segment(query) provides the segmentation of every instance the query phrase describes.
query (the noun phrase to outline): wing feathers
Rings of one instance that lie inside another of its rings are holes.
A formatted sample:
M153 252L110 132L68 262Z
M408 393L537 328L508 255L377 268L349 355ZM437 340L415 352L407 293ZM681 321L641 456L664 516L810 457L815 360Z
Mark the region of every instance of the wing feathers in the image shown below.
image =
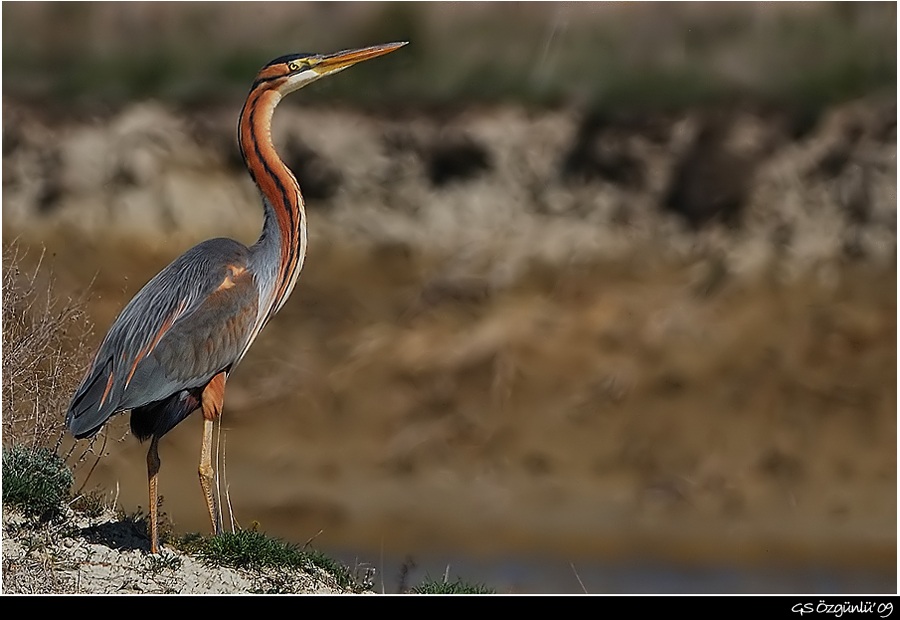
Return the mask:
M111 360L107 359L99 367L95 366L75 395L67 413L66 421L67 425L75 437L79 439L95 434L112 413L110 406L103 408L104 400L108 395L110 383L113 376Z
M93 435L111 415L125 410L140 408L145 416L160 408L149 407L152 403L178 402L181 409L198 402L199 398L186 398L183 392L203 388L214 375L237 364L245 349L257 318L258 295L252 273L246 269L248 254L246 247L233 240L215 239L196 246L174 261L144 286L119 315L104 340L87 375L73 398L66 416L67 425L77 438ZM178 421L188 414L181 412L176 417ZM174 420L160 427L169 429Z

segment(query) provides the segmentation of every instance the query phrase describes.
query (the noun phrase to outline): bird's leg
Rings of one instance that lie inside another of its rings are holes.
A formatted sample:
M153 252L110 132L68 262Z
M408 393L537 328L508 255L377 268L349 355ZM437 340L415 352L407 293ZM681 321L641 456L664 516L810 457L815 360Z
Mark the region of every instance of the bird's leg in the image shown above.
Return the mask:
M214 422L221 414L223 406L226 373L222 372L215 376L206 387L201 395L202 409L204 418L203 435L199 473L200 480L209 513L213 531L215 535L222 533L223 528L221 511L214 490L214 469L212 465L212 446Z
M214 470L211 463L212 442L214 421L204 418L203 439L199 469L199 476L201 485L207 505L214 535L222 533L222 522L217 500L214 490Z
M157 492L157 476L160 466L160 460L158 454L158 444L159 438L153 435L147 455L149 497L151 553L155 554L159 553L158 535Z

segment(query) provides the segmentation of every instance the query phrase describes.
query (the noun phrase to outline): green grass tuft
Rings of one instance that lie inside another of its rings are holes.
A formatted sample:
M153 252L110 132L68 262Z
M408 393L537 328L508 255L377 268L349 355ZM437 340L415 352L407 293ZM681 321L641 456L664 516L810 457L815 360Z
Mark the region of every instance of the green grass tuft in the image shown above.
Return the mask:
M424 581L416 587L412 588L411 592L417 594L496 594L495 590L482 584L473 584L466 582L459 578L454 582L446 581L439 581L426 577Z
M333 577L341 587L359 591L366 589L365 585L357 582L345 566L316 550L306 550L297 545L251 530L245 530L206 538L193 533L181 539L180 546L187 551L193 552L212 565L259 570L266 569L297 569L313 574L322 569Z
M17 506L27 515L47 520L61 514L70 495L73 478L64 461L52 450L42 447L26 447L17 445L2 448L3 480L2 497L3 503Z

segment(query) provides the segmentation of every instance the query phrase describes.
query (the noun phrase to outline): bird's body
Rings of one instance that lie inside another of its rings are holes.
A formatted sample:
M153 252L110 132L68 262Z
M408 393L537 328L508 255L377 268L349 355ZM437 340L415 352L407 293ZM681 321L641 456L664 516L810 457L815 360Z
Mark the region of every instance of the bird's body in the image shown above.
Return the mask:
M249 247L228 238L210 239L188 250L148 282L121 312L106 335L66 414L66 424L76 439L94 435L112 415L131 410L131 430L140 440L152 439L147 458L150 493L151 551L158 552L156 479L159 468L158 440L193 412L202 410L204 425L200 467L200 478L215 533L221 532L221 515L212 489L213 473L211 461L212 423L221 415L226 380L271 317L282 307L296 284L306 255L307 231L304 204L296 178L276 154L271 137L271 121L274 109L283 96L323 76L334 73L358 62L393 51L404 44L396 43L322 56L297 54L273 60L258 73L242 110L238 127L240 150L249 171L262 194L265 216L262 232L256 243Z
M132 409L131 427L140 440L163 435L198 407L183 411L179 403L198 398L196 391L206 387L216 374L229 371L239 360L257 317L261 299L252 271L248 271L250 251L240 243L229 239L213 239L193 247L165 268L144 286L119 315L100 347L89 374L76 394L69 411L69 427L77 438L93 435L112 414Z

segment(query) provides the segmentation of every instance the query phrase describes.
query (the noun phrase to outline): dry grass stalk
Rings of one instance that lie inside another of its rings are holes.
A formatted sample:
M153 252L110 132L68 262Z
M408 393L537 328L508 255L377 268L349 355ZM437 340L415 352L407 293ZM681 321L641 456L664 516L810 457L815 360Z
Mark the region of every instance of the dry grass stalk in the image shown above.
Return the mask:
M90 349L85 346L92 329L85 308L85 298L59 298L53 292L53 281L43 266L44 250L32 272L22 267L26 252L15 242L6 247L3 252L2 295L3 338L2 355L2 387L3 407L2 426L4 442L58 449L64 436L64 412L90 357Z

